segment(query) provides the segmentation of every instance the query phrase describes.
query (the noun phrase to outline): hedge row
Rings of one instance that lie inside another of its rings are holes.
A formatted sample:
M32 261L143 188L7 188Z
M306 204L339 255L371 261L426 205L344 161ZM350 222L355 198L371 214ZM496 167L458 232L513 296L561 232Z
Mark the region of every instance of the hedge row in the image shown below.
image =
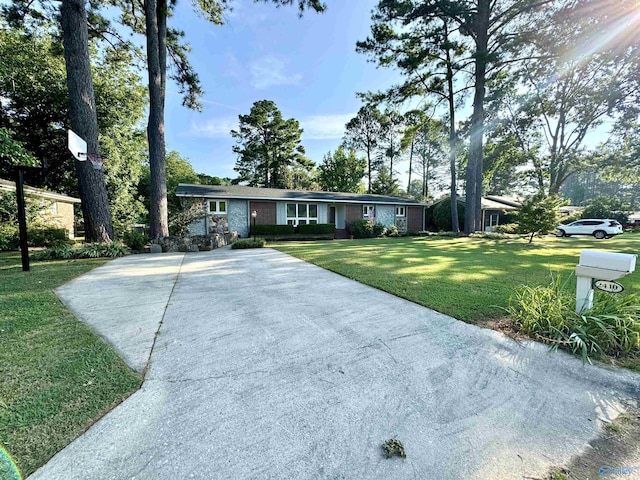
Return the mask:
M27 234L28 246L33 247L49 247L60 243L64 243L69 241L66 229L48 228L29 228ZM14 225L0 225L0 251L7 250L18 250L20 242L18 227Z
M327 234L334 233L335 229L335 224L306 224L295 227L291 225L256 225L251 227L251 235L263 235L276 236L300 234L308 235L317 234Z

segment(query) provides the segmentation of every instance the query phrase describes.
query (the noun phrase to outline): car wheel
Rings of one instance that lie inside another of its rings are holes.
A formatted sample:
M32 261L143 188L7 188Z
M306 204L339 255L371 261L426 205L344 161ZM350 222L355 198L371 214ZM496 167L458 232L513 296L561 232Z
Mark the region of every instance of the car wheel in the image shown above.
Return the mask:
M604 239L606 236L606 232L605 232L601 230L598 230L593 233L593 234L596 239Z
M558 229L557 233L556 231L556 236L559 237L564 237L565 235L565 231L561 229Z

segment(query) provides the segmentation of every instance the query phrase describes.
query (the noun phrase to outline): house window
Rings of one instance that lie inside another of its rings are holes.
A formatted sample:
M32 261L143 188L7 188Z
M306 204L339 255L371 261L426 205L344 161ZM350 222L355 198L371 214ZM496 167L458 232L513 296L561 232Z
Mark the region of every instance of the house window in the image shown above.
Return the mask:
M363 218L374 218L375 214L375 207L372 205L363 205Z
M208 203L208 209L209 213L216 214L226 214L227 212L227 206L226 201L220 200L209 200Z
M487 227L493 227L498 225L499 223L499 214L497 213L491 213L486 216L486 222L485 222Z
M396 209L396 217L405 217L406 215L406 210L404 206L397 206Z
M287 218L287 224L294 226L308 224L318 224L318 204L294 203L287 203L286 208Z

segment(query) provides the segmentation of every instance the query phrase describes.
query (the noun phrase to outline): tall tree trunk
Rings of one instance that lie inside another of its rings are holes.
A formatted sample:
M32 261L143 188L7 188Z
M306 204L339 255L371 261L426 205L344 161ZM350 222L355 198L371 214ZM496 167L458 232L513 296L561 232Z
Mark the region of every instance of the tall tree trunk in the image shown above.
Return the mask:
M422 171L423 183L423 200L425 203L428 199L427 181L428 179L427 168L428 164L423 155L422 159L422 163L423 167Z
M369 140L367 143L367 151L368 173L368 186L367 193L371 195L372 175L372 167L371 152L371 148Z
M451 179L450 191L451 203L452 232L456 233L460 231L457 199L456 182L457 178L456 169L457 138L455 120L455 95L453 81L453 77L454 73L452 67L450 53L450 49L446 48L447 70L447 94L449 110L449 155ZM445 35L448 39L449 32L445 21Z
M414 140L412 140L410 149L409 164L408 180L407 189L407 193L409 193L411 184L412 166L412 162L414 146Z
M482 230L481 219L481 208L483 161L484 106L488 47L488 34L490 10L490 0L478 0L478 11L474 20L474 26L476 47L475 58L475 76L473 111L471 125L469 155L466 173L466 199L465 222L465 233L470 234L477 230Z
M147 57L149 80L149 92L150 106L147 132L149 147L150 181L150 232L152 238L168 236L168 214L166 180L166 168L164 126L164 110L166 75L166 2L162 0L145 0L147 53Z
M392 183L393 181L393 164L394 156L393 135L393 128L391 128L390 147L390 177Z
M71 129L86 141L88 153L99 154L99 148L97 118L88 47L88 37L87 16L83 0L62 0L61 9L61 22L63 33L63 41L69 99ZM103 171L94 169L90 161L76 161L75 166L79 182L79 190L85 227L85 237L86 241L109 242L113 239L113 229Z

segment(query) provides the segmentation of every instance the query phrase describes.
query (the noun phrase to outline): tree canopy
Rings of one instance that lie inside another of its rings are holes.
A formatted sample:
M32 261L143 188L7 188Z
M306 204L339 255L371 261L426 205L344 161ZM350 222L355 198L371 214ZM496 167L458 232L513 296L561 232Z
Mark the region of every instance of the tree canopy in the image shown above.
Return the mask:
M358 157L354 150L345 151L344 146L339 146L337 150L333 153L330 152L325 155L323 161L318 167L318 183L321 189L325 191L341 192L360 193L364 192L363 178L365 174L367 163L365 157Z
M239 115L239 126L237 130L232 130L231 135L237 140L233 150L238 156L235 168L239 175L236 181L245 183L251 186L256 186L268 188L293 188L293 173L298 169L310 171L313 165L311 161L305 157L305 150L301 143L302 130L297 119L284 119L282 114L273 101L262 100L254 103L248 115Z

